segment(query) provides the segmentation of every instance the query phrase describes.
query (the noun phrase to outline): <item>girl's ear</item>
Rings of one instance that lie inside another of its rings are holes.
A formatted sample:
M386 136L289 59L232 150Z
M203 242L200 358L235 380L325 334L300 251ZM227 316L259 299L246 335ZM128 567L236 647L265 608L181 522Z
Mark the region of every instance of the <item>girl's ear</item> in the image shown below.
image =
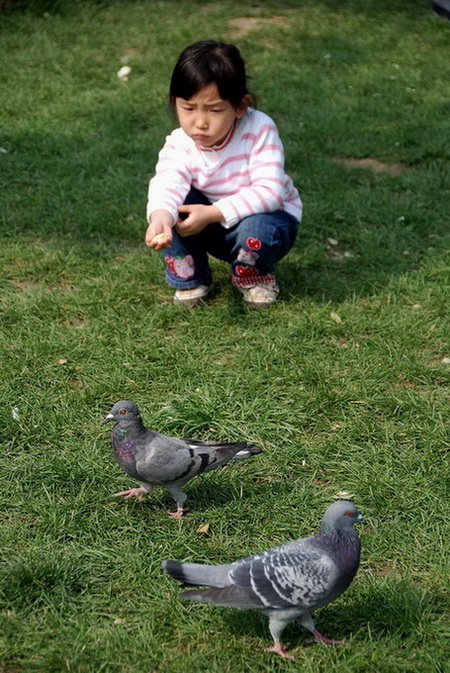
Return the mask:
M236 118L239 119L243 116L252 102L252 98L251 94L246 94L241 101L236 109Z

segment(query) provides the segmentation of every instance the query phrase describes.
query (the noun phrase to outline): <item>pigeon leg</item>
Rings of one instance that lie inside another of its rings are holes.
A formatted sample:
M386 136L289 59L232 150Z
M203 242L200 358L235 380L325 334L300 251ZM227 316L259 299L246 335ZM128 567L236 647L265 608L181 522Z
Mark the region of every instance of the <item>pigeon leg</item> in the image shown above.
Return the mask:
M284 648L281 643L281 634L285 627L292 618L291 615L285 613L283 614L279 611L274 611L269 614L269 629L273 639L274 643L273 647L265 648L265 651L277 653L284 658L293 659L296 657L287 653L287 648Z
M137 497L144 493L148 492L142 487L138 487L136 488L135 488L120 492L113 494L112 498L113 497L118 497L122 496L126 498L129 498L135 496Z
M328 638L320 633L316 628L312 619L309 614L304 614L299 619L300 624L312 634L316 642L322 642L328 645L340 644L344 641L340 640L335 640Z
M323 635L316 629L315 628L312 632L312 633L316 642L322 642L328 645L342 644L345 641L341 640L331 639Z
M181 519L188 510L188 508L178 507L176 512L168 512L169 516L170 516L174 518Z
M184 504L187 498L187 496L181 488L181 487L175 484L166 485L166 488L175 500L177 505L177 509L176 512L168 512L171 517L180 519L184 514L187 510L187 508L184 508Z
M280 655L281 657L289 659L294 659L296 658L292 655L287 653L287 649L283 647L282 648L281 641L277 640L274 640L274 646L272 647L264 648L264 651L269 652L274 652Z

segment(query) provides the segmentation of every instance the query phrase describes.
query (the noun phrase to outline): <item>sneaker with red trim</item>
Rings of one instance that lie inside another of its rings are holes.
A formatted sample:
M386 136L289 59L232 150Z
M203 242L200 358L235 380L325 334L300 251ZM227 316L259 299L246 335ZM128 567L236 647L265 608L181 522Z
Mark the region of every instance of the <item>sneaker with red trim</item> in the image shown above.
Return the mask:
M237 289L242 293L245 304L250 308L265 308L276 302L279 292L279 288L275 282L270 282L272 283L259 284L240 287Z
M181 289L176 290L173 300L175 305L192 307L198 305L207 298L211 290L212 286L200 285L193 288L183 290Z

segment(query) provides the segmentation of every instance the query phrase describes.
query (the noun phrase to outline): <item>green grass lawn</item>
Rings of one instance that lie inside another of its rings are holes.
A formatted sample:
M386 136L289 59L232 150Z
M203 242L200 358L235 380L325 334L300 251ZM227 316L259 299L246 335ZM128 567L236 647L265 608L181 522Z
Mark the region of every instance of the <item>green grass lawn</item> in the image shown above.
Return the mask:
M448 670L449 551L450 189L450 22L433 15L426 0L319 0L191 2L187 0L35 3L27 13L13 4L0 15L1 44L0 387L2 430L0 461L0 673L225 673L291 671L310 673L443 673ZM173 308L160 256L144 246L146 189L159 150L173 123L166 108L166 93L173 64L184 45L208 37L237 42L246 60L259 107L276 119L285 145L287 168L302 192L306 212L294 250L279 264L280 301L270 311L248 312L230 283L227 266L213 262L216 291L208 305L195 310ZM319 630L346 642L335 647L308 644L308 634L292 623L283 636L297 658L290 662L262 650L271 643L266 619L260 614L179 601L177 584L159 568L164 558L223 563L313 532L325 508L343 491L349 492L369 523L359 528L363 546L360 573L344 596L315 614ZM168 518L172 498L162 491L143 502L117 501L110 495L133 484L112 460L108 427L100 424L113 402L126 398L139 404L147 427L170 434L213 440L248 440L263 446L263 454L197 479L187 487L191 512L181 523ZM127 83L116 76L125 61L132 69ZM208 536L198 531L209 523Z

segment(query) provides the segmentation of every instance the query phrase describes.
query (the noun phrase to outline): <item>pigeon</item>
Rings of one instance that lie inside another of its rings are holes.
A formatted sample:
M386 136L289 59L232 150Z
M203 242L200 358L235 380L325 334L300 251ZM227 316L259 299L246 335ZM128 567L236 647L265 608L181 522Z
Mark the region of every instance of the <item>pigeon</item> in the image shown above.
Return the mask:
M115 493L114 497L123 496L127 498L151 492L157 485L166 488L176 501L177 511L168 513L173 517L180 519L187 510L184 506L187 496L182 487L195 476L212 470L234 459L245 458L259 453L263 450L255 445L242 442L209 442L171 437L145 428L137 405L132 402L124 400L116 402L102 423L115 422L112 432L112 444L116 460L125 472L140 482L140 487Z
M311 616L314 610L329 603L342 594L352 581L357 571L360 558L360 540L353 525L364 520L353 502L340 500L330 505L323 516L320 528L316 535L285 543L270 550L224 565L209 565L168 560L162 562L163 569L186 586L210 587L186 590L181 593L182 598L230 607L258 609L269 616L269 628L275 645L265 650L274 652L285 658L294 658L281 643L281 633L291 620L298 620L302 626L312 633L316 641L332 645L343 641L329 639L317 630Z

